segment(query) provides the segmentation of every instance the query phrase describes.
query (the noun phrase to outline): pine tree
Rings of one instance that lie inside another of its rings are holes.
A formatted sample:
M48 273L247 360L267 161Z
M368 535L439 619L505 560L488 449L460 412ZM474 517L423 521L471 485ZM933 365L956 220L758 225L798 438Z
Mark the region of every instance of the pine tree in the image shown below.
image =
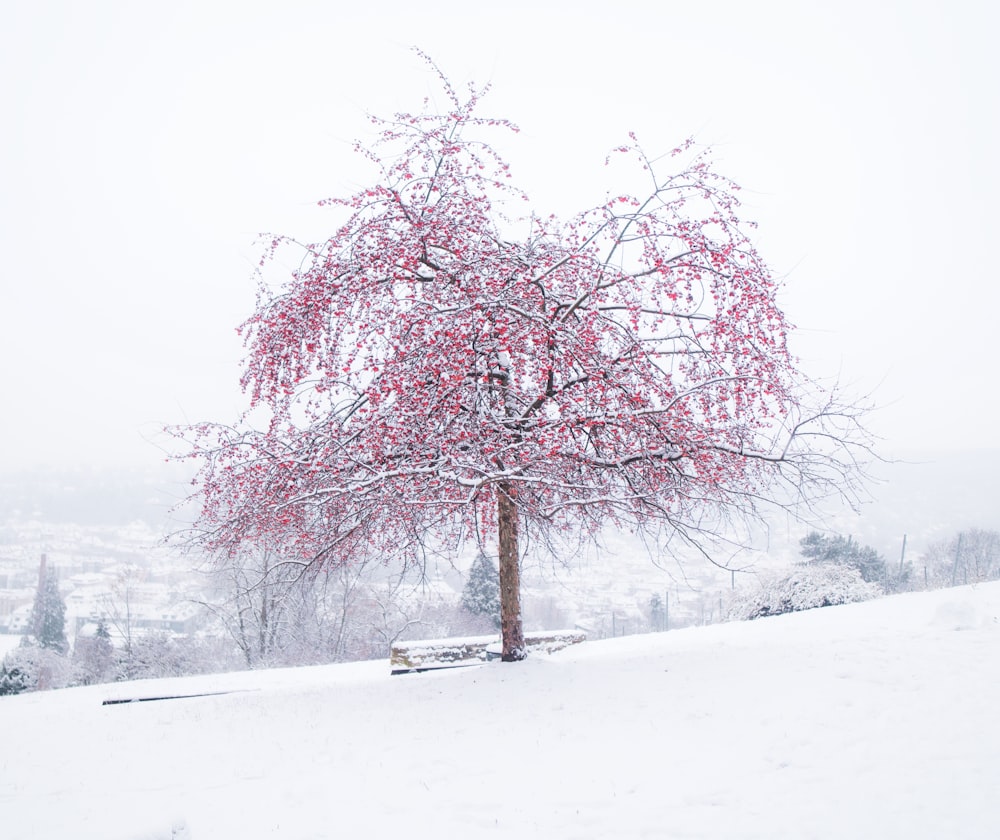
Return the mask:
M0 696L19 694L33 687L28 676L22 668L7 657L0 665Z
M47 570L43 562L38 589L32 611L30 625L31 635L40 647L63 655L69 650L65 632L65 603L59 591L57 574L52 570Z
M491 620L496 628L500 628L500 593L498 569L484 553L479 553L470 568L469 577L463 590L461 603L464 609L473 614L486 616Z
M858 570L865 582L884 583L886 568L884 560L873 547L862 545L854 541L852 537L834 536L826 536L816 532L811 532L800 541L801 555L813 561L852 567Z
M654 592L650 600L651 627L655 631L660 631L666 629L664 604L659 594Z
M110 633L106 620L102 617L99 621L95 635L96 637L106 649L109 653L112 649Z

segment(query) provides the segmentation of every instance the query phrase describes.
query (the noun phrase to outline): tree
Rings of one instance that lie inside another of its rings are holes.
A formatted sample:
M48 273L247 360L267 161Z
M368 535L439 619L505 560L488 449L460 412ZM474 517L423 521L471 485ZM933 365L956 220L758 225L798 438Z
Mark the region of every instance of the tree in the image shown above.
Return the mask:
M666 625L667 612L664 602L658 593L654 592L650 599L650 626L653 631L662 631L668 629Z
M768 499L783 505L853 493L865 440L858 411L805 380L785 345L789 326L776 301L778 286L738 215L737 187L714 171L707 156L688 141L671 154L677 173L664 175L631 134L614 158L632 161L649 185L643 194L616 194L563 223L551 216L515 217L526 196L512 185L507 164L477 133L515 126L477 115L484 90L471 85L463 98L431 61L449 103L442 113L398 114L390 120L375 119L381 138L359 152L381 172L373 184L348 197L321 202L339 211L340 225L326 241L304 246L283 235L268 238L257 308L241 328L248 351L242 381L251 408L235 426L207 423L180 430L199 460L200 518L190 536L223 558L236 556L244 545L280 542L289 559L336 567L376 555L420 564L429 549L454 554L467 538L498 546L503 660L523 659L519 567L521 546L550 547L561 532L591 538L608 525L675 534L694 543L750 516ZM263 273L288 257L298 266L279 290L267 287Z
M37 682L37 673L30 663L26 663L21 656L16 653L12 655L8 654L0 664L0 696L15 695L35 689Z
M928 548L924 560L928 578L940 586L952 586L985 581L1000 577L1000 532L977 528L965 529L950 540L936 543Z
M0 666L0 695L61 688L67 684L69 677L66 657L54 649L42 647L33 637L23 637L19 646L8 653Z
M865 582L884 583L886 576L886 562L874 548L856 543L851 536L845 537L839 535L829 536L813 531L800 540L801 554L811 561L853 567L859 572Z
M411 597L417 587L406 571L363 562L329 568L283 560L280 548L251 548L231 558L220 568L211 568L212 584L209 600L200 601L232 638L247 668L316 664L387 656L391 645L399 636L426 622L427 611Z
M77 634L74 645L73 658L74 672L73 685L90 685L108 681L114 678L115 652L111 640L110 632L106 622L103 618L98 621L94 635Z
M121 676L126 679L132 679L132 667L136 641L138 637L138 623L136 614L137 591L142 582L143 573L136 565L126 565L119 572L111 586L110 592L102 597L102 609L121 642L121 649L118 656L118 666Z
M211 655L206 656L207 646L204 641L192 636L175 636L163 631L150 631L134 637L130 659L119 659L119 680L153 679L167 677L177 677L214 671L215 660Z
M496 628L500 629L500 588L497 568L485 553L480 552L471 565L468 578L462 593L461 603L464 609L474 615L484 616L490 619Z
M288 617L295 612L294 600L308 583L300 566L289 566L280 562L275 553L265 548L252 548L232 558L216 579L215 588L223 597L209 602L201 602L223 625L238 647L248 669L281 661L281 655L289 645L294 631L290 631Z
M39 583L30 619L30 635L41 648L63 655L68 651L68 644L65 633L65 603L59 591L57 572L53 569L48 568L43 560L40 572Z

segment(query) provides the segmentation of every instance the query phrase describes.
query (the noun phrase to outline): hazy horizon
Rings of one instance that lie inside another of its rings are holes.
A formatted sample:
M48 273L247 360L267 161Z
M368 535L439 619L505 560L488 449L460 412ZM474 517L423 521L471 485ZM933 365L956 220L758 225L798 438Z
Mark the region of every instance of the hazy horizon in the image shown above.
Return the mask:
M999 289L989 270L997 212L999 125L993 101L995 9L975 2L801 4L781 1L684 6L628 0L613 8L585 2L566 10L513 0L504 14L447 0L420 7L393 1L366 10L313 2L241 7L180 1L167 6L58 2L10 7L0 37L0 103L10 128L0 136L0 239L8 290L0 316L0 382L8 409L0 418L0 464L11 466L149 464L160 458L161 426L207 420L234 422L246 405L238 387L241 346L234 330L254 308L257 234L269 230L312 240L328 235L333 217L316 202L355 190L368 175L350 143L372 135L366 113L386 114L442 99L434 77L409 48L419 44L461 88L469 81L492 83L482 114L510 118L522 128L519 135L489 134L539 213L567 214L602 201L607 184L604 157L634 129L651 154L666 152L689 136L713 148L718 170L743 186L744 216L758 221L758 248L785 283L780 301L797 330L791 344L810 376L841 379L851 395L871 395L880 407L869 423L890 458L914 447L992 446L1000 396L986 382Z

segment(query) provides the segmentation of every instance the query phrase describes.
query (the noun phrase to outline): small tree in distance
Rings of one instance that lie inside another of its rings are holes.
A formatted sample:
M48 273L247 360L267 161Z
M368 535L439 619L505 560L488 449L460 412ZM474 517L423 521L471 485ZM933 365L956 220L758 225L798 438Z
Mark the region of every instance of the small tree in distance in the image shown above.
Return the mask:
M885 580L886 568L885 561L873 547L862 545L849 536L845 538L840 535L829 536L813 531L800 540L801 554L811 561L851 567L857 569L864 581L869 582L881 583Z
M115 663L115 653L107 623L102 617L98 622L93 636L78 633L75 640L73 655L74 672L73 685L88 685L113 680Z
M461 603L464 609L474 615L484 616L490 619L496 628L500 628L500 614L501 610L499 578L497 568L485 553L480 552L471 565L468 578L462 593Z
M63 655L68 651L68 644L65 632L65 618L66 606L58 587L58 576L54 569L48 568L43 559L38 587L30 619L30 634L36 644L42 648Z
M789 505L853 493L865 439L857 411L804 380L785 344L789 326L776 301L778 285L749 238L733 185L689 141L671 153L677 171L664 175L633 138L615 151L648 176L647 193L612 195L567 221L541 215L515 216L527 197L512 184L506 163L479 135L490 129L517 130L508 121L478 116L483 91L471 86L463 98L429 59L449 101L443 113L402 114L372 121L383 130L377 143L357 150L380 168L381 178L353 195L322 202L341 211L344 220L325 242L303 245L283 236L271 237L264 259L291 252L298 267L279 291L262 286L257 308L242 328L248 351L242 382L260 426L245 417L235 427L208 423L182 430L200 461L201 514L193 538L225 562L248 544L281 544L284 563L337 565L381 555L419 564L428 550L456 553L466 538L498 547L503 660L523 659L519 566L521 545L549 548L560 533L590 538L609 525L680 537L695 544L743 519L757 517L764 500Z

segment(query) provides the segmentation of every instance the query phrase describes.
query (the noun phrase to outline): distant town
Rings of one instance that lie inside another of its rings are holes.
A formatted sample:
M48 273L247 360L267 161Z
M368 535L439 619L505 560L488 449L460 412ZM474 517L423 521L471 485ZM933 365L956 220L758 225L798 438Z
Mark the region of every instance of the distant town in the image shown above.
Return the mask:
M168 468L158 471L45 471L0 477L0 660L31 634L32 613L44 569L56 578L65 611L65 640L70 661L79 641L103 633L115 652L100 679L125 679L196 672L385 658L394 642L497 632L490 608L469 608L470 571L480 550L474 546L454 561L430 556L424 568L403 570L374 559L348 567L279 573L268 551L255 551L220 568L167 542L166 535L184 527L177 505L191 489L186 476ZM558 560L540 560L529 550L523 564L523 617L526 631L579 630L591 639L668 630L732 619L734 601L774 587L773 574L782 575L802 563L800 542L808 526L790 520L778 522L761 535L756 550L722 545L710 561L694 552L682 563L684 545L648 547L630 534L608 530L598 548L567 545ZM854 548L872 547L884 573L874 579L885 590L952 585L994 575L992 532L999 526L993 494L979 477L995 474L996 456L978 454L935 461L900 462L877 489L879 501L860 513L841 510L823 521L827 533L843 535ZM482 568L496 564L492 554ZM973 539L983 544L975 555Z
M213 637L226 640L229 630L219 607L227 598L208 568L193 568L193 560L165 544L163 533L141 520L119 525L106 525L7 520L0 529L0 652L15 645L20 636L28 632L42 564L58 579L59 590L65 602L66 634L71 645L77 636L93 636L99 622L105 622L115 645L122 645L127 637L156 633L179 637ZM647 557L627 558L628 574L613 575L600 558L582 560L562 569L529 569L526 575L525 621L532 630L581 627L594 639L720 620L721 596L706 595L693 587L710 581L684 581L653 566ZM343 590L352 592L351 614L356 623L371 623L376 612L382 624L380 636L387 644L365 646L372 656L387 656L389 640L437 636L467 629L490 631L490 624L456 619L466 581L463 571L443 562L440 566L397 578L387 569L362 570ZM715 591L722 593L722 580L715 580Z

